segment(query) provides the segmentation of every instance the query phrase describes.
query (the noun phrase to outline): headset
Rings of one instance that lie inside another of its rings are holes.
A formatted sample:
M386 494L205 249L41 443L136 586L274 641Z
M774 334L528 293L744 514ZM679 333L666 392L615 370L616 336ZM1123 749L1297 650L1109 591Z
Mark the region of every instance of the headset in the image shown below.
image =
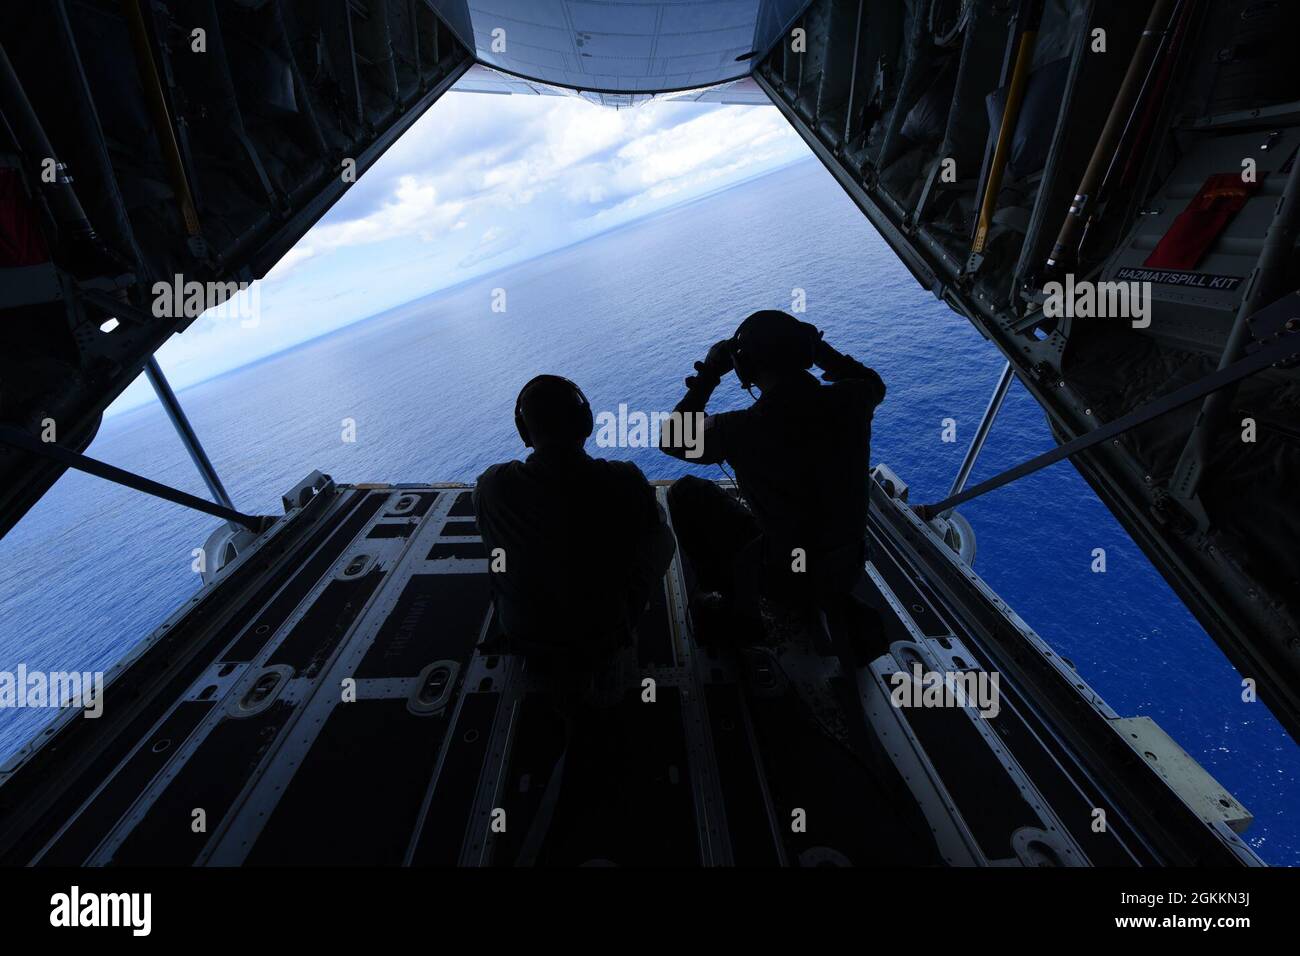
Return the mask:
M561 382L572 391L576 404L564 414L572 414L572 423L575 431L581 431L583 440L590 436L594 427L594 421L589 402L582 390L573 381L560 376L545 374L537 376L524 385L517 398L514 415L517 430L525 445L531 448L533 445L524 416L523 405L526 395L536 386L545 382Z
M730 341L733 367L741 386L749 390L762 367L772 365L775 358L782 365L789 365L806 370L812 367L821 334L812 324L801 322L787 313L775 310L762 310L749 315L737 329Z

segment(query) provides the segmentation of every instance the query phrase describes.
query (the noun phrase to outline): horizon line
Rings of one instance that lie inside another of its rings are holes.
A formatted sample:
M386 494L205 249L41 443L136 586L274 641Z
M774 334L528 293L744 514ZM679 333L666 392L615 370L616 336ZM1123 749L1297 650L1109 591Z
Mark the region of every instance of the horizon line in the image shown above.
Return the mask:
M789 169L795 165L817 159L810 153L774 167L618 223L576 240L543 251L531 256L432 289L404 302L373 313L350 320L337 327L299 341L175 389L177 395L268 362L366 323L385 317L429 298L445 294L469 284L546 257L557 254L623 229L639 225L650 219L713 198L722 193ZM147 408L159 402L155 393L151 398L102 416L104 421Z

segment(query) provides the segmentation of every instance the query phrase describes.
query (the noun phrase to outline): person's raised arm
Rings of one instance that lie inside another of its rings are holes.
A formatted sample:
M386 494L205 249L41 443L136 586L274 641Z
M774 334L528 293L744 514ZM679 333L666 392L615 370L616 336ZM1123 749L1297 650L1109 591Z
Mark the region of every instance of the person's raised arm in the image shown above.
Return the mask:
M709 442L711 416L703 417L703 432L693 432L701 439L695 444L681 440L685 431L698 427L695 423L703 416L709 399L723 376L733 369L730 340L723 340L711 346L704 360L694 363L695 373L685 379L686 393L673 409L673 415L663 422L659 446L666 454L681 460L701 464L714 464L726 459L722 449L717 447L718 442ZM693 420L688 425L688 417Z
M831 383L843 381L857 380L865 383L870 401L874 404L879 404L885 398L886 386L879 374L851 356L839 352L822 339L817 344L813 360L823 371L822 379Z

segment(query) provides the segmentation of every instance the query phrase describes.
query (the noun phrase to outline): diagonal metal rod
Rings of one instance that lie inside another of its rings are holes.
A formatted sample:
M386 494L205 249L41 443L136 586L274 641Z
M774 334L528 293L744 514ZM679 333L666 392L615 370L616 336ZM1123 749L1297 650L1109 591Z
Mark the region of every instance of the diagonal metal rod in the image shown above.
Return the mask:
M211 502L79 453L73 452L56 444L42 442L20 429L7 425L0 425L0 442L29 453L52 460L67 467L75 469L225 520L257 532L262 528L263 520Z
M1004 366L979 425L948 493L949 498L962 491L974 466L1007 394L1013 375L1012 365L1008 360Z
M185 414L154 356L150 356L145 366L145 372L167 414L191 458L198 469L214 500L225 508L235 511L234 505Z
M1237 382L1268 367L1300 357L1300 334L1286 334L1229 366L1213 372L1095 430L932 505L919 505L914 508L915 513L925 520L1055 463L1113 438L1126 431Z

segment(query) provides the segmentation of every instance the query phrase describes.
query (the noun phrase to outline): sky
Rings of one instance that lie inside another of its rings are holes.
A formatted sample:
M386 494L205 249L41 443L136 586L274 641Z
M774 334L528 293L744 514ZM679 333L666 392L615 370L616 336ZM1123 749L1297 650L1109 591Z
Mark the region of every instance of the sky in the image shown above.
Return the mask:
M441 289L556 249L658 211L810 156L808 149L775 108L654 101L621 111L576 98L453 92L436 102L256 285L256 311L216 310L199 317L183 334L171 337L157 355L174 388L181 389ZM127 388L108 411L111 415L155 399L143 376Z

